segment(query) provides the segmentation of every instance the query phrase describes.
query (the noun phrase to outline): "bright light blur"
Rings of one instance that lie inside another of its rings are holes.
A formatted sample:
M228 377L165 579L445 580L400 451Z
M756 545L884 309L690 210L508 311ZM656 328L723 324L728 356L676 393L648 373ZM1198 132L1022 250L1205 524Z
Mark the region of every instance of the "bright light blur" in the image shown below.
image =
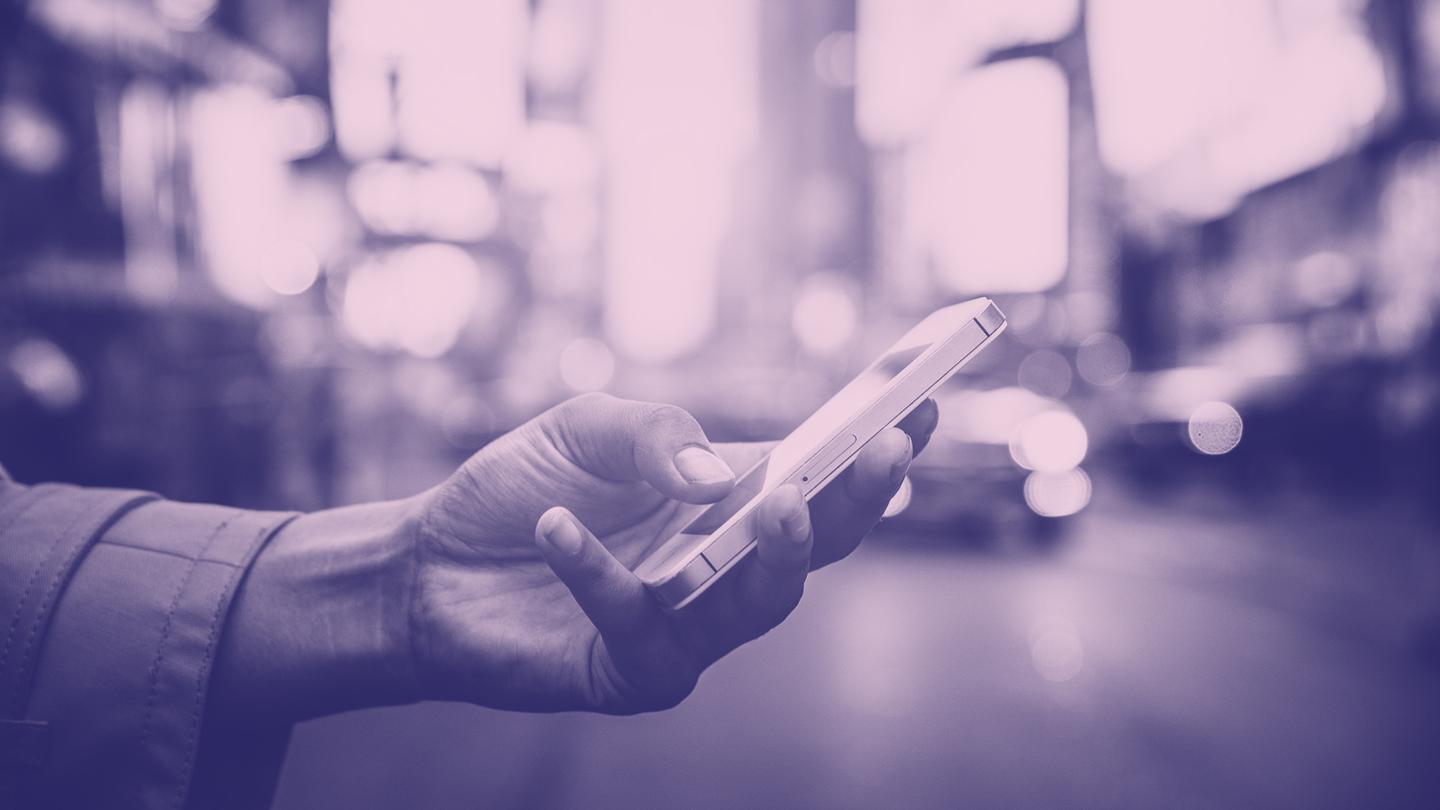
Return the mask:
M1023 58L977 69L957 81L945 99L922 147L915 152L911 166L914 201L926 242L946 282L957 293L1033 292L1048 289L1062 279L1068 262L1068 156L1066 79L1052 61Z
M1033 416L1063 407L1060 403L1019 387L1010 386L988 390L959 389L938 395L937 402L946 417L941 419L937 432L941 435L957 441L1006 446L1017 435L1020 424Z
M498 226L500 214L495 196L484 177L474 170L455 163L421 164L404 161L370 161L357 166L347 186L351 202L364 223L377 233L392 235L415 235L459 241L476 241L493 233Z
M1021 362L1017 372L1018 380L1022 386L1043 396L1055 399L1062 398L1069 392L1073 378L1071 366L1064 356L1052 350L1042 349L1030 352Z
M1079 513L1089 504L1092 492L1091 478L1082 468L1076 468L1058 472L1032 471L1025 479L1023 492L1026 504L1037 515L1049 518L1059 518Z
M1050 410L1032 416L1020 423L1009 442L1011 456L1017 464L1027 469L1045 473L1061 473L1075 468L1084 460L1088 447L1088 434L1084 426L1074 414L1066 410Z
M84 378L69 356L55 344L47 340L33 338L20 342L11 349L8 359L9 368L27 392L45 408L54 411L64 411L76 405L85 392Z
M1069 622L1063 621L1038 622L1031 632L1030 645L1031 662L1037 674L1047 681L1058 683L1070 681L1080 673L1084 666L1084 650L1077 631Z
M1226 402L1213 401L1200 404L1188 418L1187 433L1192 447L1199 452L1208 455L1222 455L1231 451L1239 444L1243 431L1243 420L1237 410Z
M543 91L562 92L571 89L581 81L592 57L593 39L591 35L598 11L596 5L586 0L545 0L532 5L534 16L531 22L531 37L528 55L528 71L533 83Z
M1296 263L1293 273L1293 280L1296 296L1304 303L1310 306L1320 308L1336 306L1352 294L1359 286L1361 278L1354 260L1350 257L1334 251L1321 251L1308 256Z
M308 287L316 272L314 255L305 248L287 208L291 200L285 148L275 102L256 89L236 85L202 92L192 100L192 140L196 195L200 201L197 211L207 266L217 287L234 300L255 307L268 305L276 292L299 292Z
M218 4L218 0L155 0L154 4L167 23L177 28L186 29L196 29L213 14Z
M572 124L549 121L531 123L516 141L506 156L505 175L507 183L517 190L533 194L554 193L592 186L598 181L601 165L594 140L587 130Z
M264 262L258 268L261 280L269 290L282 295L292 296L302 294L311 287L319 277L321 263L314 253L299 240L291 239L276 244L266 253Z
M352 336L365 346L376 349L401 349L420 357L431 358L440 356L453 347L475 311L481 289L480 270L472 258L457 246L431 243L405 248L356 268L349 276L345 288L342 311L343 322Z
M330 137L329 114L323 102L311 96L296 96L276 101L273 114L278 120L280 148L283 157L288 160L297 160L312 156L321 150L328 142Z
M1142 0L1097 0L1088 6L1087 27L1095 86L1101 153L1110 168L1134 180L1150 201L1184 214L1208 218L1230 211L1244 193L1323 162L1354 143L1381 111L1386 92L1382 65L1374 47L1363 34L1362 3L1351 2L1267 4L1245 0L1185 0L1157 4Z
M856 334L860 316L853 285L845 279L829 273L811 275L803 280L797 293L792 318L792 325L798 340L810 351L819 354L833 352L845 346Z
M719 245L728 224L737 163L753 141L758 127L755 22L757 7L752 0L709 0L688 4L619 0L605 5L601 35L604 44L597 88L599 126L610 167L606 225L605 327L616 348L645 363L666 361L697 348L715 328Z
M855 50L856 46L854 32L838 31L826 35L816 47L813 56L815 73L822 83L837 88L846 88L853 87L856 81Z
M639 720L456 711L423 705L318 720L296 734L275 808L434 805L493 795L492 804L618 807L1239 806L1436 806L1440 777L1400 752L1435 750L1440 633L1440 271L1440 0L29 0L0 14L0 458L17 482L61 481L150 490L180 501L310 511L421 494L558 402L590 391L684 407L718 445L774 441L766 484L792 469L814 482L823 455L849 440L856 403L884 391L919 396L918 383L889 376L944 329L913 340L850 381L929 312L982 295L1009 317L1004 334L934 393L940 421L855 560L809 582L804 606L768 637L726 658L685 706Z
M1128 347L1122 339L1113 334L1104 333L1091 336L1082 343L1077 352L1076 366L1080 376L1092 385L1104 387L1114 386L1124 379L1130 370L1131 355Z
M422 0L401 4L380 0L337 0L332 4L331 29L332 88L339 146L354 161L383 157L396 147L409 156L427 160L466 162L481 166L497 166L524 124L524 44L528 17L525 0L492 0L484 4L455 0Z
M31 174L40 175L54 171L64 159L68 147L64 133L46 116L32 105L12 102L0 103L0 153L12 164Z
M940 106L953 77L972 66L991 49L1059 39L1075 26L1079 7L1077 0L1036 0L1024 3L984 0L973 2L935 2L931 0L861 0L858 7L856 124L861 135L877 148L890 148L913 140L924 132Z
M559 372L562 379L569 388L577 392L602 391L610 382L615 372L615 358L608 346L595 338L579 338L564 346L559 359Z
M1186 422L1195 410L1207 401L1235 399L1245 391L1247 384L1243 376L1227 368L1214 366L1194 366L1169 369L1151 375L1141 401L1150 414L1158 418L1178 422Z

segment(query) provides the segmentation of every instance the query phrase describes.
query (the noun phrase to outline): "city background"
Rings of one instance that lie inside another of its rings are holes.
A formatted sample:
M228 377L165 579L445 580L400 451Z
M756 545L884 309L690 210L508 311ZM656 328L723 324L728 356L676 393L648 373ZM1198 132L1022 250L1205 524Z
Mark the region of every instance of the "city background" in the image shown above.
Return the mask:
M715 667L680 709L648 717L528 716L439 703L369 711L306 723L295 732L277 808L730 806L1433 806L1440 801L1440 326L1440 3L1433 0L684 0L33 0L0 9L0 458L17 479L153 489L175 499L302 510L412 494L436 483L486 442L565 398L592 390L686 406L717 440L777 439L925 312L978 294L994 297L1011 320L1006 336L940 392L941 428L890 508L891 518L853 559L817 575L793 620Z

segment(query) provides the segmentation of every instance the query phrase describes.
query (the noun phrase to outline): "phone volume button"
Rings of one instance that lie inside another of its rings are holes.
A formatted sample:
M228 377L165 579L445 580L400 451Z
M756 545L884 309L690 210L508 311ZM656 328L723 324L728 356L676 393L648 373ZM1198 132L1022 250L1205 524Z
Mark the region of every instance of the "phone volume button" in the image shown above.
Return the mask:
M657 594L666 605L673 607L682 602L709 580L716 570L703 555L697 555L674 576L659 586Z
M802 485L809 484L813 481L821 479L829 472L831 467L843 453L856 443L858 437L853 433L847 433L833 439L823 447L821 451L815 455L807 466L801 471L799 480Z

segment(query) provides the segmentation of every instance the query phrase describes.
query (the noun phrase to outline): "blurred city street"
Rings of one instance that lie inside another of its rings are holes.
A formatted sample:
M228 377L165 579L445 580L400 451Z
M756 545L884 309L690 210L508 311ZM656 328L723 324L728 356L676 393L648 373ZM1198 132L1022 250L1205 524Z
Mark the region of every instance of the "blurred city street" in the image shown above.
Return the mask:
M1195 494L1159 505L1118 497L1098 501L1054 551L972 555L937 549L934 541L882 533L856 556L812 578L805 602L790 622L717 665L679 709L653 716L520 715L446 704L362 712L300 726L276 804L281 808L485 807L1184 807L1425 807L1440 801L1440 662L1423 640L1440 630L1436 583L1440 564L1425 526L1403 514L1343 512L1314 499L1240 513L1222 498Z
M28 0L0 5L0 460L15 482L146 489L171 500L307 513L422 494L539 414L588 393L681 406L718 442L782 439L928 312L984 296L1006 313L1007 329L935 394L941 423L888 506L890 518L855 557L817 574L789 622L716 664L678 709L640 717L507 713L445 702L369 710L309 721L296 729L275 802L283 810L413 808L1440 807L1440 58L1440 0ZM332 627L297 617L297 634L328 641Z

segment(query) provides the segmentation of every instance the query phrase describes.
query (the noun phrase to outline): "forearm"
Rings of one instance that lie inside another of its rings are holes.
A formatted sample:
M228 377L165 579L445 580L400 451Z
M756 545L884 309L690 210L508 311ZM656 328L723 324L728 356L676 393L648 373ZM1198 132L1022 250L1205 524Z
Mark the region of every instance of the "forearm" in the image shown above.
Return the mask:
M252 716L295 721L351 709L410 702L420 698L410 654L408 619L414 573L413 536L417 501L411 499L326 510L299 517L278 533L258 556L236 596L216 662L209 709L234 717Z

